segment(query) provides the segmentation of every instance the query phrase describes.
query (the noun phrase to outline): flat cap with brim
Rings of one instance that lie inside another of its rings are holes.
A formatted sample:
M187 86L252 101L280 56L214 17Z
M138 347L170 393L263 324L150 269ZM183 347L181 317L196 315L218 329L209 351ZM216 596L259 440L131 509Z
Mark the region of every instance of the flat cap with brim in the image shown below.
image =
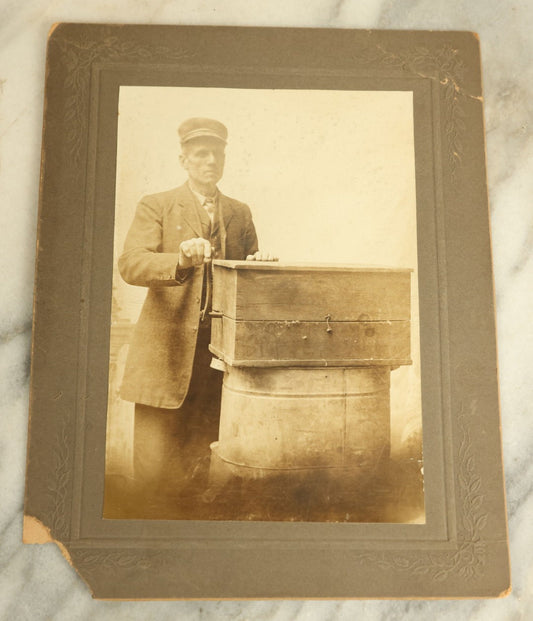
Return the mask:
M182 144L195 138L206 137L215 138L225 143L227 142L228 129L220 122L212 119L196 117L188 119L181 124L178 129L178 133Z

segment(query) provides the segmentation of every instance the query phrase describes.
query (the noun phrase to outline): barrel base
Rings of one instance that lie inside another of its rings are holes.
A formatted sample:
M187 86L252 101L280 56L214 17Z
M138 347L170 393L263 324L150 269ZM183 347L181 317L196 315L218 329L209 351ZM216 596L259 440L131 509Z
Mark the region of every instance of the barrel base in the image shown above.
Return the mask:
M211 453L207 497L214 498L220 490L236 478L249 481L256 480L272 479L285 480L294 484L302 483L323 474L335 480L356 480L360 478L369 478L374 475L376 471L387 464L390 457L390 444L384 444L379 451L361 451L360 455L352 460L349 465L339 466L331 466L276 468L255 467L230 461L220 455L220 444L217 440L210 445Z

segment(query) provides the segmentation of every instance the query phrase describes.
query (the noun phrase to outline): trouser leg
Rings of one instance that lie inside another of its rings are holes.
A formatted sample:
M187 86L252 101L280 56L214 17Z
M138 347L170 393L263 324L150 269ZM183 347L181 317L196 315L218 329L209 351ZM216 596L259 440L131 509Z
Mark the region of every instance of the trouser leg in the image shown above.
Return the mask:
M180 455L176 448L184 444L184 432L179 409L169 409L157 408L141 404L135 404L134 440L134 478L140 486L154 489L160 487L166 482L182 479L184 475L183 466L176 457Z
M134 477L140 485L154 489L166 488L170 490L178 488L199 471L206 470L210 452L209 445L218 438L222 376L220 372L210 368L211 355L208 350L209 338L209 330L204 329L200 331L194 362L191 381L188 394L181 408L177 409L165 409L139 404L135 404L134 443Z

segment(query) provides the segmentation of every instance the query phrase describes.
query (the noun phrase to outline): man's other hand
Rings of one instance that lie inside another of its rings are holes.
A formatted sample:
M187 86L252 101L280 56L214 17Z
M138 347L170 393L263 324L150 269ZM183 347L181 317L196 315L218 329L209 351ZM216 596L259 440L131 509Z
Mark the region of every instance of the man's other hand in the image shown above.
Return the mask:
M178 266L181 268L187 268L193 266L198 266L211 260L211 245L208 240L201 238L194 238L181 242L179 249L179 253Z
M279 261L278 257L275 256L268 252L261 251L257 251L252 255L248 255L246 258L247 261Z

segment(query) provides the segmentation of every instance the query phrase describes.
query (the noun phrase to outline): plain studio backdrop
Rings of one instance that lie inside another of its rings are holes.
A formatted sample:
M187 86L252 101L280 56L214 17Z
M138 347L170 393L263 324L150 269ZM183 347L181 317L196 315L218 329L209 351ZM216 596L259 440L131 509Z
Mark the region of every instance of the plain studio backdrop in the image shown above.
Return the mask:
M421 423L414 138L412 93L408 91L352 91L288 90L122 86L119 97L115 229L114 306L113 319L136 321L146 293L144 288L125 285L116 268L116 260L120 254L138 202L144 195L170 189L184 183L187 177L179 162L180 149L177 128L184 119L196 116L215 118L225 124L229 131L224 175L218 185L223 193L248 204L252 211L261 249L270 251L285 262L342 263L391 267L412 268L412 366L401 367L391 374L391 415L393 452L403 436L420 428Z

